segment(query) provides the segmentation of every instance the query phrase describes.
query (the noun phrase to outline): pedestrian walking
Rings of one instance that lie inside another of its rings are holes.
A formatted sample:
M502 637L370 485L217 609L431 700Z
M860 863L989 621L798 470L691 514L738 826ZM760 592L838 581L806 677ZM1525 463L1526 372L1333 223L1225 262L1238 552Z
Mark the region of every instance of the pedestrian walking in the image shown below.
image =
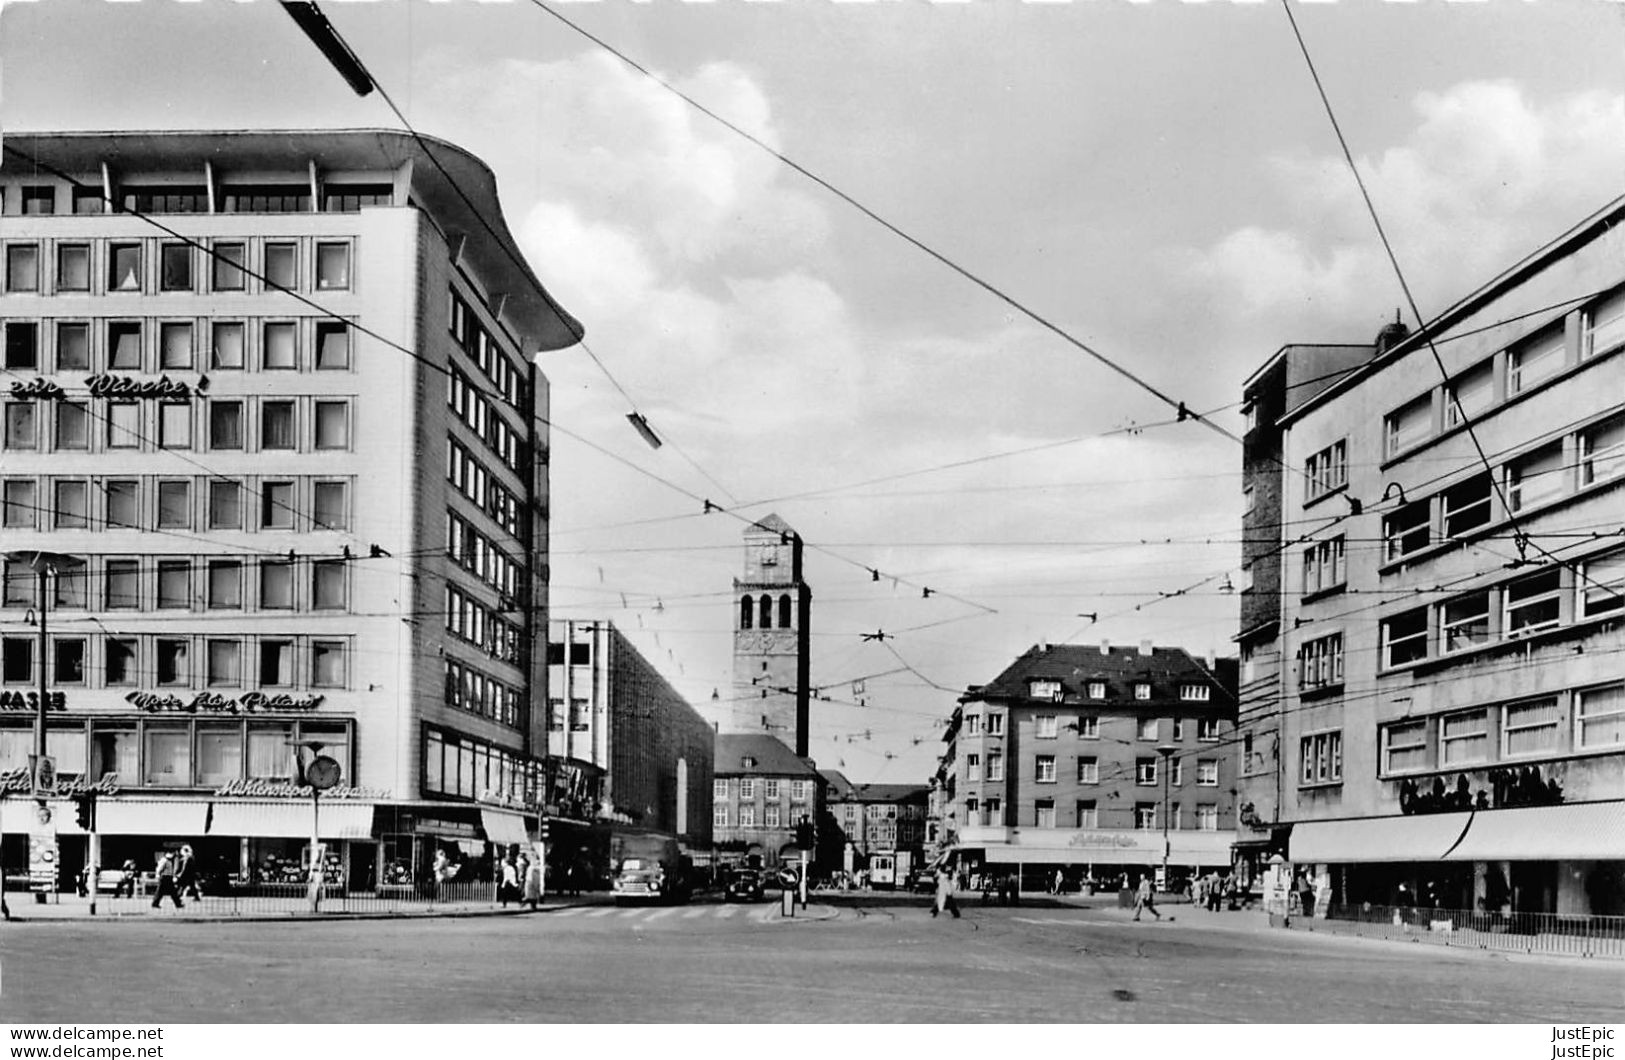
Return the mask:
M177 871L177 860L174 854L165 851L159 857L157 863L157 888L151 906L155 909L159 908L162 900L166 895L172 900L175 908L183 908L183 903L179 894L176 877Z
M201 899L202 895L196 858L192 848L188 845L182 845L176 864L176 885L178 894L183 898Z
M133 859L125 859L120 870L120 876L115 888L114 897L126 896L135 898L138 869L136 863Z
M505 909L510 901L518 902L520 894L520 878L517 862L511 854L501 863L498 890L499 905Z
M1135 910L1133 920L1140 921L1142 911L1149 911L1160 921L1160 912L1156 909L1154 901L1154 891L1150 875L1141 876L1136 894Z
M938 866L935 877L936 893L932 913L933 919L946 910L956 919L960 918L961 914L954 896L956 882L953 874L944 866Z
M528 862L523 877L523 885L522 898L524 902L532 911L536 910L543 894L543 875L544 871L543 862L539 859L533 862Z

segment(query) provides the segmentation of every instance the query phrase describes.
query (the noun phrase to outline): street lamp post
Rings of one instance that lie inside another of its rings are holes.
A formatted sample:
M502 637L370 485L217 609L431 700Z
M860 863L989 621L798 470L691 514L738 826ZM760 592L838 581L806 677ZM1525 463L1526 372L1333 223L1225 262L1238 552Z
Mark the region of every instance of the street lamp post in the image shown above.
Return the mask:
M1162 831L1163 831L1162 885L1165 890L1169 885L1169 867L1170 845L1169 836L1170 814L1170 768L1171 758L1178 748L1171 744L1162 744L1156 748L1162 759L1163 786L1164 790L1163 797Z

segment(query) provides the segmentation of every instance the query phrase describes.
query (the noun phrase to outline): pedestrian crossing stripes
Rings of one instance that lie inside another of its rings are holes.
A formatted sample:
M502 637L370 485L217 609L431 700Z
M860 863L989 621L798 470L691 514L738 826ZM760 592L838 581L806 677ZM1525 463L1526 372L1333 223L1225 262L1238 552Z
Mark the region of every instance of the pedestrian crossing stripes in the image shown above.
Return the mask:
M691 907L607 906L575 906L559 909L549 914L553 918L576 918L586 920L609 920L616 923L629 923L644 924L673 919L688 921L704 919L717 920L743 920L761 923L779 919L781 914L776 904L757 907L732 905L700 905Z

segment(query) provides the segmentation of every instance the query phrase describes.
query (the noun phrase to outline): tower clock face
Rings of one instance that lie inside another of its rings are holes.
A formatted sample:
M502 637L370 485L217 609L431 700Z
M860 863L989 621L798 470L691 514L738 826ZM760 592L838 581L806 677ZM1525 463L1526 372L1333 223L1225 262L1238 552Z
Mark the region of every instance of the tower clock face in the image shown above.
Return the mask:
M756 632L742 632L739 637L739 651L768 654L792 651L794 647L794 635L788 632L758 631Z
M759 552L759 560L761 565L765 567L777 566L779 562L779 547L776 545L763 545Z

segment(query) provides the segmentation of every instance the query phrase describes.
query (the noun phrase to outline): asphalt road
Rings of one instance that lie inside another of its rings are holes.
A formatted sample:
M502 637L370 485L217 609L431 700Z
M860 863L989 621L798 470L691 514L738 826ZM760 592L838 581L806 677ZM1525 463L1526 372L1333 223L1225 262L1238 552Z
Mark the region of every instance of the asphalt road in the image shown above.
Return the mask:
M1617 962L1513 958L1268 930L1236 930L1187 915L1185 921L1132 923L1116 909L967 907L963 920L932 920L923 900L840 900L834 920L780 922L776 905L568 909L517 917L320 923L46 922L0 926L0 1019L19 1022L834 1022L1618 1022L1625 1018L1625 969Z

